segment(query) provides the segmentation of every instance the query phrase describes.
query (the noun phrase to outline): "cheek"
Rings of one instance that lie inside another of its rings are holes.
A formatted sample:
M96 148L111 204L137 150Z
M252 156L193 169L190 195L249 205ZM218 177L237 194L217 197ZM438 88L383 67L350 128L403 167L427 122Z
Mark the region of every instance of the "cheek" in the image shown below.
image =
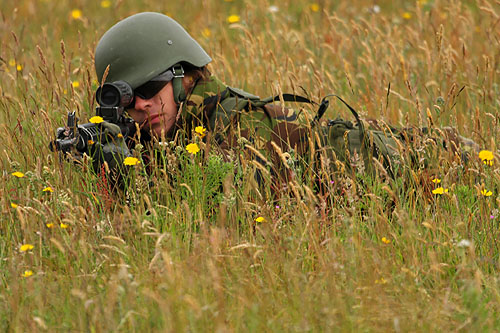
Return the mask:
M142 112L137 111L134 109L129 109L131 110L127 110L127 114L136 122L141 123L143 120L144 122L144 113Z
M177 115L178 107L176 103L172 100L173 101L168 101L170 102L166 105L167 113L168 115L175 118Z
M178 107L174 100L173 96L173 92L172 85L170 82L162 91L158 96L160 100L159 101L159 102L162 106L164 113L170 117L176 117L177 113Z

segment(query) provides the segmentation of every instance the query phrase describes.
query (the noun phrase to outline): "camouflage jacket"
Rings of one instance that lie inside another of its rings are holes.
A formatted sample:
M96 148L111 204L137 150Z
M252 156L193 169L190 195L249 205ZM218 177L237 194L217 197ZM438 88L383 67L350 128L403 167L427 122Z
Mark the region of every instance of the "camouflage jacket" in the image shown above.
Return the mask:
M264 167L276 176L286 177L286 164L290 151L299 156L306 152L307 146L308 129L293 110L268 103L256 96L235 88L228 87L212 75L208 80L198 82L193 89L182 106L180 117L176 125L178 131L182 132L189 140L196 126L204 126L208 131L205 141L215 145L226 156L231 150L238 149L248 158L259 163L256 167Z

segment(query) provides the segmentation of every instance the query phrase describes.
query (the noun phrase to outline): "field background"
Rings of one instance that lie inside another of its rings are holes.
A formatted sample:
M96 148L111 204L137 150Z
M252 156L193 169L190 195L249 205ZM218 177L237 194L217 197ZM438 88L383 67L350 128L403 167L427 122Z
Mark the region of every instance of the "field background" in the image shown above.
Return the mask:
M377 118L398 126L418 125L452 126L490 151L497 152L499 115L500 1L303 1L238 0L130 1L3 0L0 10L0 309L0 331L58 331L432 331L496 331L500 327L499 230L500 173L498 160L486 166L474 154L465 168L455 159L435 155L428 170L416 169L408 174L413 183L332 176L332 191L324 200L311 194L310 184L291 183L291 192L272 202L254 186L251 163L240 165L240 183L233 185L230 176L234 166L206 153L192 158L181 148L172 147L166 152L183 165L182 173L164 169L147 176L140 165L134 171L138 185L129 189L128 201L112 200L90 169L62 162L47 147L69 110L76 110L83 122L93 115L95 80L92 55L99 37L118 20L141 11L159 11L177 19L214 59L209 68L225 82L264 97L282 92L307 93L317 100L331 92L342 96L365 117ZM334 102L325 117L353 118L341 103ZM164 174L169 172L181 180L173 188ZM430 193L438 185L449 191L441 195ZM429 182L439 177L441 184Z

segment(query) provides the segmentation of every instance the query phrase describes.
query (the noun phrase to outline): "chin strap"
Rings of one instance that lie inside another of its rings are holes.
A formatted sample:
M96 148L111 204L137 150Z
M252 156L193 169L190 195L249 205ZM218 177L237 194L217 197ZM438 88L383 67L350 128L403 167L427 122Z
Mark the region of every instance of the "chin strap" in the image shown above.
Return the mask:
M174 76L173 80L172 81L173 87L173 91L174 99L175 103L179 104L185 100L186 98L186 92L182 83L184 76L184 72L183 67L179 64L177 64L172 67L172 72Z

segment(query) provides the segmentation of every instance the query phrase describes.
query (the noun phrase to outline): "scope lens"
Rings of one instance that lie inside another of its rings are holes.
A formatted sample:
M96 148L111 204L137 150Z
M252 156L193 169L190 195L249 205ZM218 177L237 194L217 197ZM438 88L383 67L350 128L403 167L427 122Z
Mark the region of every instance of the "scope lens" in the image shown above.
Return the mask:
M120 98L120 93L118 89L114 86L110 84L104 84L97 92L97 100L101 106L117 106L119 102Z

